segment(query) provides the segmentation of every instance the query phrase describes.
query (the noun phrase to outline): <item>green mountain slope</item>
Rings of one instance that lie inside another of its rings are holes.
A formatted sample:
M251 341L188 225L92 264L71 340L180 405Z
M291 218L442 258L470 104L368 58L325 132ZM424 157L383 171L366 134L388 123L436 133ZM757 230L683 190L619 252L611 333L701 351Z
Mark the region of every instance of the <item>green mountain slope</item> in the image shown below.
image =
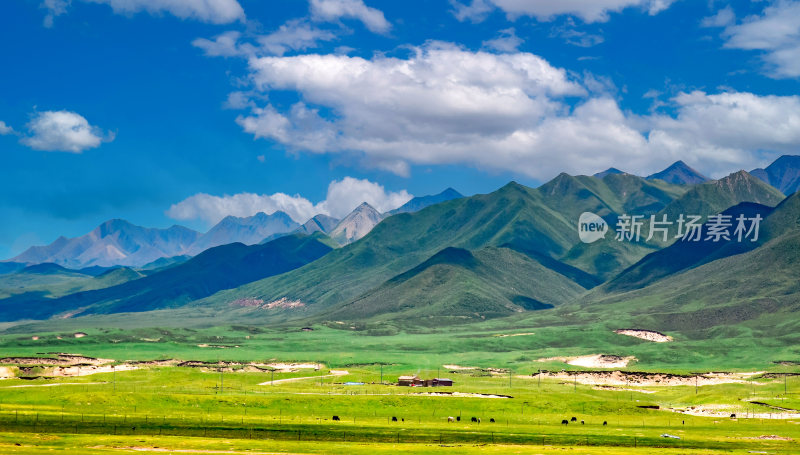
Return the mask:
M506 248L485 247L473 253L464 249L449 247L439 252L419 265L393 278L349 303L339 306L317 317L321 319L334 320L344 319L362 321L372 318L410 321L417 324L438 324L446 320L480 319L503 316L524 311L545 309L577 297L584 289L566 277L549 269L520 253Z
M691 336L706 338L714 334L702 332L712 328L717 332L726 330L734 334L756 329L769 336L794 334L800 326L796 313L800 308L800 282L796 279L800 265L800 197L796 194L779 205L764 221L763 244L751 251L724 257L661 279L642 288L626 292L615 292L602 286L586 296L580 308L581 319L624 320L628 325L662 331L680 331Z
M40 319L67 312L72 315L126 312L138 312L179 306L196 299L208 296L222 289L232 288L251 281L278 274L297 268L323 256L333 249L331 240L322 234L317 233L311 236L299 235L286 236L264 245L247 246L237 243L211 248L184 263L136 280L98 290L77 293L56 299L45 299L40 295L27 296L22 295L12 299L0 300L0 318L7 321L29 318Z
M643 287L669 275L725 257L743 253L754 249L761 244L747 239L740 242L737 238L732 236L728 241L721 239L716 242L706 236L707 230L707 224L702 227L703 236L699 241L679 240L667 247L650 254L619 274L603 286L606 291L613 292L626 291ZM773 211L772 207L746 202L721 212L734 220L740 215L750 218L757 216L765 218ZM733 233L734 226L729 232Z
M586 287L593 287L600 279L557 260L579 242L576 227L578 216L585 211L593 211L601 215L614 215L628 209L655 210L663 208L687 189L659 181L651 182L631 175L610 175L603 179L584 176L574 177L563 174L536 190L512 182L493 193L443 202L411 214L400 214L387 218L361 240L334 252L310 265L289 273L252 283L235 290L222 292L198 304L225 305L239 298L261 298L270 301L286 297L304 302L309 308L303 312L324 311L327 307L350 302L374 289L393 277L418 265L443 249L453 247L474 251L487 247L504 247L520 252ZM533 283L546 288L552 284L543 280ZM647 253L643 252L623 265L628 265Z

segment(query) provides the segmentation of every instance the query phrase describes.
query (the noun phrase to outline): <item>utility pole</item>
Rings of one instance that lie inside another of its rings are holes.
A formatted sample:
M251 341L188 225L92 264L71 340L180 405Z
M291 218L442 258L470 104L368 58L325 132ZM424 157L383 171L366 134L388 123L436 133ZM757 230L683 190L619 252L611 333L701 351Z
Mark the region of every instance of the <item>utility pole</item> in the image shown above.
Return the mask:
M383 363L380 363L380 383L383 384Z

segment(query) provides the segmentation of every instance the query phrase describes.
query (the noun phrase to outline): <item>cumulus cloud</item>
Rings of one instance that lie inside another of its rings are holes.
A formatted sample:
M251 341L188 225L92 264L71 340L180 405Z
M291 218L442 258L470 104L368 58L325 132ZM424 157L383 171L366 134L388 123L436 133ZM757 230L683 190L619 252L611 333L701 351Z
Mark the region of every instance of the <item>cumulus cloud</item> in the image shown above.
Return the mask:
M363 0L310 0L311 15L315 20L324 21L337 21L343 18L350 18L359 20L372 32L384 34L389 32L391 25L385 18L384 14L380 10L366 6Z
M514 27L506 29L500 31L498 37L482 42L483 46L500 52L514 52L518 50L518 48L524 41L516 35Z
M98 147L102 142L113 140L113 135L103 133L99 128L91 125L84 117L77 113L64 110L59 111L46 111L37 113L27 125L29 134L20 141L34 150L53 151L62 151L76 153L80 153L85 150Z
M51 28L54 23L54 18L60 15L65 14L70 3L70 0L43 0L39 7L48 10L43 22L44 27Z
M290 51L302 51L317 47L323 42L335 40L337 36L331 31L321 29L302 19L295 19L283 24L275 31L269 34L257 35L250 37L252 42L244 41L242 33L238 31L228 31L216 36L212 39L200 38L195 39L192 43L195 47L202 49L207 56L238 57L251 57L265 55L283 55Z
M9 126L4 122L0 120L0 135L4 135L13 134L14 132L13 128Z
M367 202L379 211L384 212L397 208L413 197L405 190L397 192L386 191L384 187L368 180L346 177L341 180L334 180L329 184L326 199L315 204L300 195L290 195L279 193L269 195L249 193L241 193L233 195L217 196L199 193L171 206L166 213L171 218L180 220L201 219L211 224L215 224L228 215L243 217L251 216L259 212L270 214L282 210L298 223L303 223L317 214L327 214L341 219L363 202Z
M296 91L301 99L287 108L251 101L246 111L236 121L252 135L285 145L290 150L318 153L337 153L360 157L360 164L408 176L412 165L463 164L547 179L559 172L590 173L624 162L630 172L651 173L680 158L711 174L759 164L764 154L790 152L800 146L800 104L797 97L764 96L735 92L710 93L700 92L684 93L662 103L670 115L657 113L641 116L622 111L614 98L614 82L588 74L580 77L557 68L538 56L522 52L502 53L475 52L439 42L413 49L407 58L376 56L370 59L340 55L311 55L253 58L249 62L253 92L268 95L271 90Z
M496 7L487 0L472 0L470 4L460 2L456 0L450 0L450 3L453 7L452 14L461 22L468 20L471 22L476 23L482 22Z
M722 35L726 40L725 47L735 49L751 50L764 52L762 57L766 65L765 72L770 76L776 78L795 78L800 77L800 1L779 1L766 7L761 14L744 18L740 23L734 23L726 26Z
M702 27L725 27L730 25L734 23L736 19L735 14L733 10L730 6L726 6L725 8L721 9L715 14L711 16L704 18L701 22Z
M468 4L451 0L456 18L462 21L467 20L477 22L486 17L493 7L499 8L511 18L522 16L531 16L543 21L552 20L555 16L566 15L575 16L588 23L597 22L606 22L609 18L609 13L618 12L630 7L640 8L649 14L654 15L668 8L676 0L594 0L590 1L582 0L538 1L522 0L473 0Z
M82 0L89 3L108 4L116 14L131 14L145 11L154 15L167 13L183 19L190 19L217 24L224 24L245 19L244 11L237 0ZM65 13L71 0L43 0L42 7L49 10L43 24L47 27L52 26L54 17Z

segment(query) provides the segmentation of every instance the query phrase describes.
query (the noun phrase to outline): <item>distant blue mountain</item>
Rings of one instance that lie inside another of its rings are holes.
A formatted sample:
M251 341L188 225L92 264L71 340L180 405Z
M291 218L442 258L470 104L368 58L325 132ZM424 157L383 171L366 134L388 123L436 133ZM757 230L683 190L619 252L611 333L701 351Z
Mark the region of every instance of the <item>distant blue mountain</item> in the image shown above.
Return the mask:
M162 257L174 256L180 254L200 237L200 233L178 225L165 229L147 228L135 225L122 219L113 219L105 222L84 236L73 238L60 237L48 246L33 246L10 261L28 264L54 263L66 268L77 269L94 266L107 267L118 265L133 266L140 266Z
M749 172L754 176L778 189L786 195L790 195L796 192L800 189L800 156L796 155L785 155L780 157L771 164L765 169L759 168Z
M191 255L195 255L213 247L238 242L248 245L257 244L266 238L280 234L290 233L301 226L288 215L281 211L277 211L270 215L261 212L249 217L242 217L228 216L223 219L195 242L191 246L186 252Z
M400 213L407 213L419 211L429 206L450 200L461 198L465 197L453 188L448 188L439 194L419 197L415 197L402 206L386 213L386 215L394 215Z
M709 179L697 171L692 168L682 161L677 161L665 169L660 172L648 176L645 178L649 180L658 179L674 184L679 184L690 185L702 183L709 181Z
M609 168L604 171L596 173L592 176L599 178L602 178L608 175L621 174L625 174L625 172L613 167Z

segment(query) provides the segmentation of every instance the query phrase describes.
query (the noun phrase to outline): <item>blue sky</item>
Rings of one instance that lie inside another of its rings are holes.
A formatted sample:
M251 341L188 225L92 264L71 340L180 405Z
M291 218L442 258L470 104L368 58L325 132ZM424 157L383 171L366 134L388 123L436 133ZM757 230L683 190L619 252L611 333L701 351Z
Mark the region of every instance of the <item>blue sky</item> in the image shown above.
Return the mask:
M800 149L800 2L737 2L646 0L551 1L495 0L448 1L306 0L269 1L255 0L20 0L3 3L0 18L0 158L0 257L9 257L29 246L84 234L108 218L124 218L141 225L163 227L178 223L202 230L226 214L242 215L283 209L299 220L320 211L341 216L363 200L387 210L413 195L433 194L451 186L466 194L489 192L513 179L534 187L562 172L591 173L613 166L641 174L656 172L679 158L714 178L742 168L748 170Z

